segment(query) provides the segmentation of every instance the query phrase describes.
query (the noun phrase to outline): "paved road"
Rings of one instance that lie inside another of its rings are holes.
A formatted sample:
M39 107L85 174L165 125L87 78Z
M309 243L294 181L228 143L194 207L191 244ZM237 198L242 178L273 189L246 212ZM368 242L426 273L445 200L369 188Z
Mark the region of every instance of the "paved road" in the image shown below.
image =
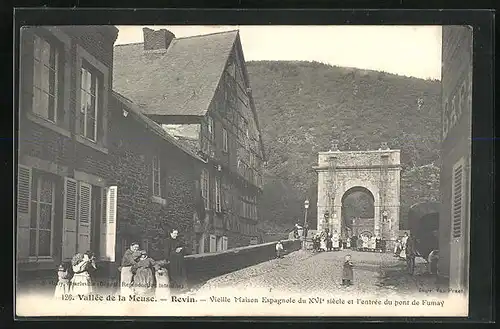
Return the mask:
M423 274L426 265L422 263L418 264L416 273L413 277L405 273L405 262L395 258L390 254L366 252L346 251L313 253L301 250L290 254L282 259L275 259L259 264L212 279L205 283L197 292L201 292L217 288L234 288L243 289L252 288L277 289L300 293L305 293L319 291L337 291L341 289L353 290L357 292L386 296L390 294L406 294L434 284L433 279ZM342 268L344 257L347 253L351 254L354 265L354 285L350 287L341 287Z

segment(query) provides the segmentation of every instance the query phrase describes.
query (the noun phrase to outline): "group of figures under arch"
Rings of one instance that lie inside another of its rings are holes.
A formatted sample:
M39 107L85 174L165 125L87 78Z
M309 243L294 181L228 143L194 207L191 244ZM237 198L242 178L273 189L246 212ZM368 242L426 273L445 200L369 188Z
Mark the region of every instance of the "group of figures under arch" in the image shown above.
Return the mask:
M386 252L386 241L379 236L374 236L370 231L365 231L358 235L353 235L343 239L339 233L335 230L332 234L327 227L326 229L321 232L316 233L312 239L313 245L313 251L317 252L326 251L337 251L345 249L349 249L357 251Z

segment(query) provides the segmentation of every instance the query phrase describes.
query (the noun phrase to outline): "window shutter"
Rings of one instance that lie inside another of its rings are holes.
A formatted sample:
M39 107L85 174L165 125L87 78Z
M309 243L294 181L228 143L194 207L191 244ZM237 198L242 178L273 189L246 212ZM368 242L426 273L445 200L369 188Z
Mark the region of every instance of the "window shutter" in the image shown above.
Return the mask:
M103 216L101 224L101 231L100 252L101 260L106 261L115 262L116 230L117 206L117 186L112 186L105 189L105 193L106 197L104 198L103 207Z
M18 260L27 260L29 256L30 236L29 230L30 220L31 188L32 184L32 172L31 168L25 166L19 165L18 172L17 197L17 256Z
M101 261L105 261L106 259L106 251L107 217L107 193L108 189L106 188L102 188L101 193L101 201L102 199L101 206L101 216L100 225L99 252L99 257Z
M222 250L227 250L228 248L228 240L227 236L223 236L223 246Z
M209 252L216 252L216 236L214 235L210 235L210 246L209 246L210 248Z
M453 166L452 179L452 238L455 239L462 237L462 226L464 214L464 176L464 164L462 160Z
M62 254L62 260L70 260L76 252L77 238L76 240L77 222L77 181L65 176L64 181L63 219Z
M83 253L90 250L91 226L91 185L83 182L79 182L78 187L78 237L77 252Z

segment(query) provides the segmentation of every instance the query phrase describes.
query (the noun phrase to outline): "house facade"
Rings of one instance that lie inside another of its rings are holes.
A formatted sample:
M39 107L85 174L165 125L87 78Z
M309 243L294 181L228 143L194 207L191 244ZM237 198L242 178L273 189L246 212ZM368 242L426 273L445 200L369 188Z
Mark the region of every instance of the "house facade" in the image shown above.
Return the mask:
M113 243L99 233L108 231L108 223L115 221L113 209L104 204L113 204L115 188L110 188L108 177L112 169L109 156L108 105L112 83L113 61L113 45L119 32L114 26L62 27L37 27L23 28L21 34L19 88L19 135L17 203L16 251L18 270L24 272L54 269L63 261L69 261L76 252L95 251L99 260L114 261Z
M199 253L212 252L247 245L258 239L259 204L262 193L262 167L265 155L258 121L238 32L234 31L186 38L177 38L167 30L154 31L144 28L144 43L115 46L114 88L135 102L145 115L159 124L170 134L206 161L199 178L200 193L205 209L195 221L196 241L195 251Z
M59 263L70 261L75 253L91 250L96 254L100 275L115 277L123 252L132 241L136 241L155 258L163 258L163 242L170 228L177 228L189 252L196 252L195 224L204 210L199 178L206 161L166 132L162 127L141 113L137 106L126 97L112 91L113 46L119 30L112 26L40 27L23 29L21 35L18 176L17 192L16 253L18 274L21 280L48 275L52 277Z
M467 26L442 26L442 33L442 116L441 175L440 173L441 204L439 228L439 274L449 279L449 283L452 288L466 290L468 286L470 235L470 214L471 140L472 88L472 28Z
M179 229L180 237L186 243L188 253L193 252L195 239L194 228L199 202L199 186L198 181L204 162L200 157L184 146L163 130L161 126L145 116L132 101L113 91L110 103L110 151L112 171L109 180L118 188L117 205L117 215L118 221L116 231L116 256L119 260L132 241L136 241L155 259L164 259L163 242L169 233L169 229Z

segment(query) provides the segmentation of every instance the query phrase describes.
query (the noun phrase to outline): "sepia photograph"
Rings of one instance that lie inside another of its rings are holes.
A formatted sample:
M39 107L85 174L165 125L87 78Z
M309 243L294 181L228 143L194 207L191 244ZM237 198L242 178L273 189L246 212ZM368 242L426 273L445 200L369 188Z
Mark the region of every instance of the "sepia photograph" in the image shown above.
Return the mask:
M19 36L19 119L15 233L15 304L17 316L468 316L469 304L472 75L473 27L454 25L153 25L22 26Z

